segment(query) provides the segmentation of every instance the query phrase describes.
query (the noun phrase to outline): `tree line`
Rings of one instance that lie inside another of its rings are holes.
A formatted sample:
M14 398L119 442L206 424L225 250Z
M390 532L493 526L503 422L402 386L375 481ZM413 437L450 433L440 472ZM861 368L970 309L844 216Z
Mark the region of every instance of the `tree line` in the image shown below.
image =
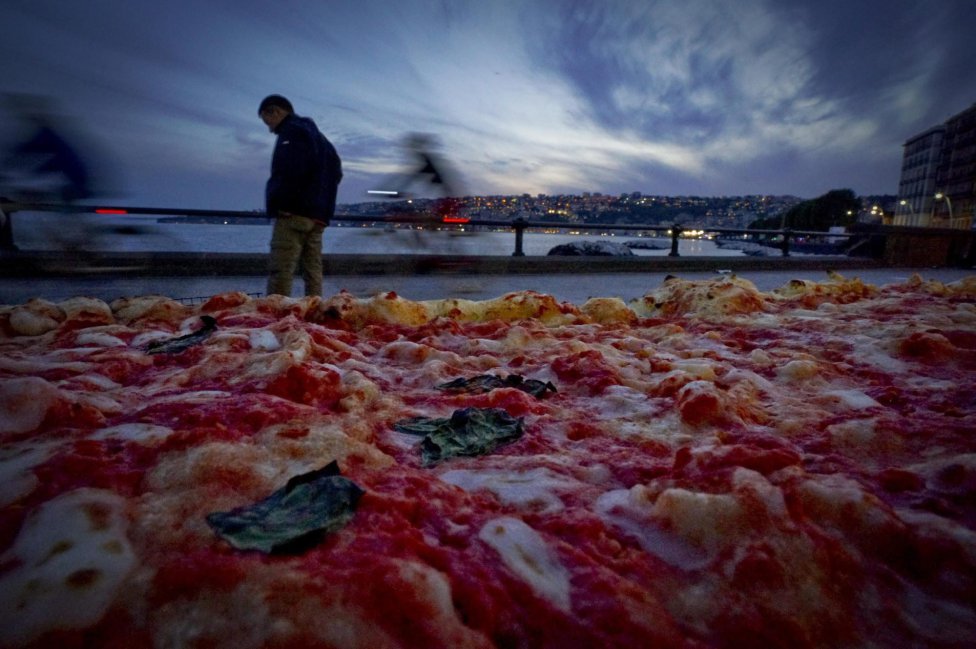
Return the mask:
M753 229L774 229L787 228L795 230L828 231L831 226L849 226L856 222L861 203L852 189L832 190L817 198L804 201L791 208L783 214L759 219L752 222L749 227Z

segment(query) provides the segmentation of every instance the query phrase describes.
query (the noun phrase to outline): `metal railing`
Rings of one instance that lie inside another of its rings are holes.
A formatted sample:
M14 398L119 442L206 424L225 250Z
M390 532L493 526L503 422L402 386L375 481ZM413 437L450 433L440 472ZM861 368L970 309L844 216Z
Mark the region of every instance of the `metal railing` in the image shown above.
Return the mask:
M523 236L526 229L547 229L609 231L638 232L653 232L666 234L672 240L668 256L680 257L680 242L686 232L693 231L707 233L747 236L757 235L766 239L748 241L760 245L767 245L771 239L780 238L778 246L783 257L789 257L794 239L798 237L837 238L849 239L859 235L855 233L829 233L820 231L793 230L788 228L779 230L736 228L706 227L690 229L679 225L669 226L660 226L625 224L569 224L557 222L542 222L517 219L503 223L513 228L516 238L515 256L523 256ZM470 221L473 226L481 222Z
M678 226L627 224L601 224L527 220L520 217L512 220L494 219L471 219L463 224L474 228L506 228L514 232L515 238L514 256L524 256L524 236L527 230L618 232L652 232L665 234L671 241L668 257L680 257L680 241L689 229ZM8 215L18 212L65 212L110 215L141 215L174 216L222 219L269 219L265 212L197 209L42 203L7 202L0 202L0 210ZM694 229L703 233L759 238L744 241L768 247L774 242L784 257L789 257L795 240L803 236L827 240L847 239L864 234L782 229L777 230L738 228L705 227ZM401 224L412 225L441 225L435 221L418 222L417 217L399 216L395 214L373 215L357 215L337 213L331 221L369 225ZM455 229L455 224L443 224Z

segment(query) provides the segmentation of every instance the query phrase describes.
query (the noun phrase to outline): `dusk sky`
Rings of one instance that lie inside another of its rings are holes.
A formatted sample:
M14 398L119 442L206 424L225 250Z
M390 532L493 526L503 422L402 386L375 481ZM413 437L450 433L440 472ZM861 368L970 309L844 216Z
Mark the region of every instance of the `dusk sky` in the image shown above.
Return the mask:
M850 188L861 195L897 192L904 141L976 103L976 0L458 0L334 0L330 1L180 0L4 0L0 44L0 93L29 93L47 97L108 154L119 174L112 202L159 207L261 209L274 137L257 118L257 105L267 93L286 94L299 114L312 117L341 153L346 174L339 203L359 202L406 163L401 143L408 132L435 133L470 194L622 192L668 195L790 194L810 198L836 188ZM6 141L16 136L10 108L0 105Z

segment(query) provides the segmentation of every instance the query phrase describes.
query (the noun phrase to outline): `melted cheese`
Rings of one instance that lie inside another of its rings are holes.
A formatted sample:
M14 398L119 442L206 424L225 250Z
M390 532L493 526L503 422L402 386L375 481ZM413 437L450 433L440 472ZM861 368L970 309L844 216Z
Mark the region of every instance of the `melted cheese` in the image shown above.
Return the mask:
M841 448L871 450L876 448L878 421L874 418L861 418L829 425L826 430L834 444Z
M104 347L125 347L126 343L118 337L106 332L96 331L84 331L77 336L75 341L77 345L81 346Z
M37 374L62 370L74 373L86 372L94 368L94 364L90 362L74 360L60 360L49 355L27 358L0 357L0 370L16 374Z
M879 403L861 391L854 389L843 389L839 390L830 390L823 393L822 399L827 402L831 402L851 410L864 410L883 407Z
M126 535L125 500L110 492L91 489L80 489L49 501L29 517L4 559L16 563L16 567L0 577L0 618L9 621L0 626L0 644L10 645L29 642L48 630L83 628L96 622L104 615L136 561Z
M97 430L90 435L89 439L101 440L133 441L141 444L152 445L163 441L174 432L171 428L154 424L135 422L108 427Z
M39 442L32 441L0 446L0 508L9 505L32 492L39 483L34 473L33 469L48 459L57 450L57 444L53 442Z
M475 470L459 469L446 471L438 477L443 481L469 491L486 490L497 496L502 503L529 512L549 514L557 513L565 508L558 494L559 491L569 491L576 487L577 483L564 477L545 467L540 467L524 471L488 470Z
M819 374L819 366L816 361L803 359L803 360L798 359L796 360L791 360L777 370L777 374L779 377L789 381L801 381L813 378Z
M664 491L655 500L652 511L652 516L662 522L665 527L710 555L714 555L723 547L734 541L741 533L746 523L746 513L736 498L732 495L695 492L680 488L672 488Z
M265 329L252 330L249 334L249 341L252 349L258 351L276 351L281 348L281 343L272 331Z
M561 564L555 554L536 531L519 519L507 517L490 520L481 529L478 536L499 554L507 567L517 576L526 583L540 596L546 599L561 610L569 611L571 606L570 585L569 573Z
M701 548L685 542L682 538L653 519L646 488L642 486L636 486L632 489L614 490L601 495L595 504L595 511L612 527L620 530L630 537L635 538L643 549L670 565L681 569L692 570L700 569L708 565L711 557Z

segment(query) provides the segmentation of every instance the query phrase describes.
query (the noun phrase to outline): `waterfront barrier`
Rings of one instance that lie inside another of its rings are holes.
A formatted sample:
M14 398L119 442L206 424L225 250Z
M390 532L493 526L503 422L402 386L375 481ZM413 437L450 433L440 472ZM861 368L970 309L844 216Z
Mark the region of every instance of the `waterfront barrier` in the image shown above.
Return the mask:
M859 263L878 262L891 266L932 267L972 267L976 259L976 244L973 231L950 229L857 224L848 232L835 232L708 227L701 230L691 230L677 225L599 224L510 219L470 219L461 224L419 221L416 215L365 215L336 213L333 223L365 227L458 228L469 230L510 230L514 235L513 258L524 257L524 236L527 231L563 231L605 233L623 233L638 237L651 233L671 238L667 259L673 262L681 258L681 241L689 236L711 235L719 246L754 245L752 252L765 253L760 259L767 266L771 263L770 250L777 250L780 257L787 260L793 252L806 250L827 251L837 260L858 258ZM264 212L127 206L108 206L0 201L0 211L8 215L24 212L84 213L110 215L149 215L214 221L268 219ZM136 257L107 253L87 254L92 260L101 259L106 264L140 259L179 260L195 265L222 260L221 266L236 267L238 258L252 264L254 255L231 253L172 253L133 253ZM516 272L515 268L541 267L550 272L566 272L557 269L580 267L580 260L514 264L478 257L468 258L468 267L507 269L500 272ZM594 261L604 257L585 257L587 267L630 268L661 267L662 257L639 256L635 259L617 257L594 266ZM373 268L389 255L329 255L326 261L346 268L357 267ZM414 267L449 268L460 257L431 254L427 255L397 255L401 257L417 257ZM14 240L6 241L0 232L0 250L5 249L4 258L12 256ZM721 257L721 265L735 265L731 260L742 263L739 257ZM681 266L703 264L702 257ZM43 261L45 256L29 253L33 257ZM367 263L370 257L378 258L376 263ZM353 258L367 260L353 263ZM8 235L10 219L6 219Z

